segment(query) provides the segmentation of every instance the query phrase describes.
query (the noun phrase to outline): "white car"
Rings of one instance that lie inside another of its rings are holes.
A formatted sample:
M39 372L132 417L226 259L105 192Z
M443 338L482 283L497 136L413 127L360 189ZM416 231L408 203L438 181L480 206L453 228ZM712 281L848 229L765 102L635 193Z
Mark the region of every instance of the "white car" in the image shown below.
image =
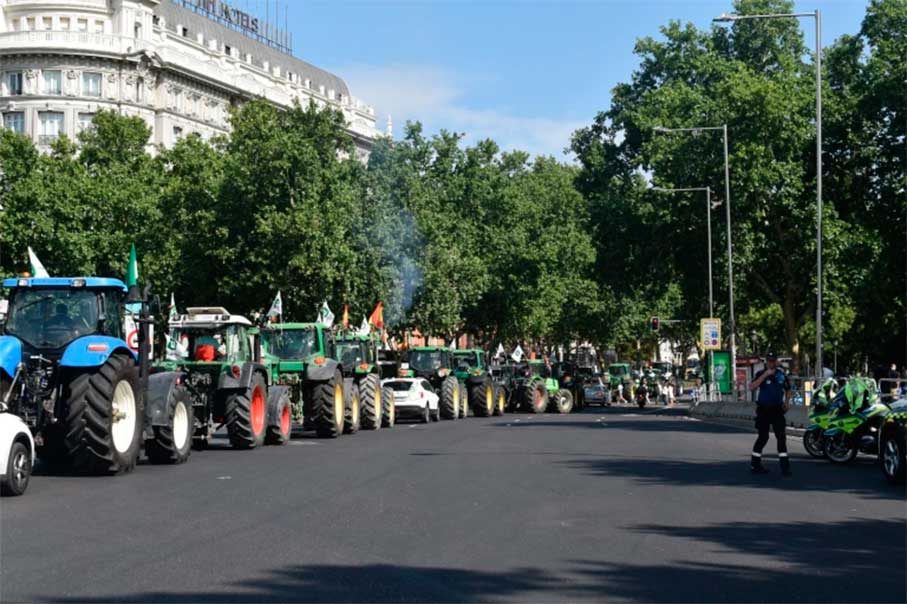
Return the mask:
M35 457L35 447L33 438L28 427L22 419L10 412L0 412L0 491L4 495L18 496L25 492L30 478Z
M428 381L421 378L394 378L385 380L381 384L393 391L397 417L412 417L420 419L424 423L439 420L439 398Z

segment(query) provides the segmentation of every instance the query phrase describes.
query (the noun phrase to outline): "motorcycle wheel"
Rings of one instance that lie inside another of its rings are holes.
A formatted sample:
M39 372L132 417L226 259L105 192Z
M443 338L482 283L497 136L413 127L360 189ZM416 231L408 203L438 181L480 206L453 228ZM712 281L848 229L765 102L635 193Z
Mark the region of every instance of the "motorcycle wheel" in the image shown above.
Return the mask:
M845 464L850 462L857 456L857 449L851 437L845 433L841 432L832 437L825 439L825 450L828 458L832 463L839 464Z
M803 436L803 444L805 449L809 455L815 458L826 458L827 454L825 448L825 440L819 430L807 430Z

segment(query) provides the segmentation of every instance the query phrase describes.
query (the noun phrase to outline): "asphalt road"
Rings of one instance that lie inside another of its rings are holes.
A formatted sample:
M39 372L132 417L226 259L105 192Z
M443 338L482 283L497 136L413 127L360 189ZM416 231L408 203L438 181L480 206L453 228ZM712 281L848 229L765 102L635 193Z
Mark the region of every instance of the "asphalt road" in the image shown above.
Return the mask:
M225 447L194 454L187 464L176 467L141 466L130 475L113 478L35 476L25 497L0 500L0 597L3 601L94 602L363 602L582 601L725 602L764 601L907 602L905 490L888 486L869 457L843 468L807 458L799 443L792 443L794 478L783 479L772 457L770 475L754 477L747 472L750 432L686 419L679 411L650 413L621 408L563 416L518 415L394 428L327 441L297 437L290 445L240 453Z

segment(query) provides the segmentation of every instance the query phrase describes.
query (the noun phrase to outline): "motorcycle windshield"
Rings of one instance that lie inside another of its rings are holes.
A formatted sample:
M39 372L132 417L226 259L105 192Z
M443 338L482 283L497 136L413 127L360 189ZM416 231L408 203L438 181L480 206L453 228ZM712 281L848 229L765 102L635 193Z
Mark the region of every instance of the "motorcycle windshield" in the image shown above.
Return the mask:
M98 329L100 312L97 293L91 290L66 288L67 289L22 289L17 291L10 302L5 328L5 333L17 337L34 348L46 350L54 350L62 348L76 339L95 333Z

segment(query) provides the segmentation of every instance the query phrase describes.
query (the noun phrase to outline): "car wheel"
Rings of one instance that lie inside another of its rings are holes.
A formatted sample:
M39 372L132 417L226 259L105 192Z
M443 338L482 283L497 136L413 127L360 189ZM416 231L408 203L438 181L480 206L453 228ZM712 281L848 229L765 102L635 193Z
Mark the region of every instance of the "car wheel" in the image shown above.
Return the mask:
M426 424L430 423L432 419L430 407L427 402L423 411L422 420L422 424Z

